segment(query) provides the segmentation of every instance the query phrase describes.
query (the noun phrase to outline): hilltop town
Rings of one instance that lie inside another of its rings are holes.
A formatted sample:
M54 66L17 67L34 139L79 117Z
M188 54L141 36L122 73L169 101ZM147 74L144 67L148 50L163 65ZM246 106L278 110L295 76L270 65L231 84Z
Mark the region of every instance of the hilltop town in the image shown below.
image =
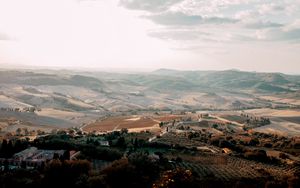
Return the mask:
M299 82L297 76L265 73L248 73L235 71L209 72L199 72L160 70L146 74L136 74L93 72L67 72L63 75L55 71L41 70L36 72L20 71L3 71L0 75L0 146L0 163L1 169L0 182L7 187L18 187L22 186L37 187L71 186L76 187L180 187L184 186L191 187L276 187L299 187L300 161ZM243 88L243 83L248 80L254 86Z
M283 136L253 131L254 129L271 123L268 118L253 116L243 113L233 116L222 116L215 114L191 112L158 112L142 115L110 116L99 120L80 129L76 128L71 128L50 133L38 133L32 139L32 134L22 130L6 136L2 142L0 163L2 164L2 172L18 173L22 171L37 172L43 174L42 182L36 182L36 176L27 175L20 182L32 181L32 185L43 185L47 182L54 187L55 183L50 178L60 178L62 184L67 183L73 178L72 184L84 183L87 188L104 184L114 187L125 186L160 186L161 182L173 184L167 181L165 176L178 177L174 181L174 186L183 183L196 187L201 184L231 187L240 184L246 184L250 181L262 186L274 184L296 186L299 181L300 159L300 136ZM72 167L67 165L78 165L78 173L71 176L54 172L58 175L50 174L59 169L71 174ZM137 169L142 169L143 176L149 181L135 179ZM110 180L115 176L124 176L123 181L117 182ZM118 128L112 127L111 121L118 124ZM135 124L142 124L146 127L137 128ZM146 125L155 122L155 126ZM66 176L71 179L61 179ZM188 175L188 179L183 178ZM14 186L16 182L11 182Z

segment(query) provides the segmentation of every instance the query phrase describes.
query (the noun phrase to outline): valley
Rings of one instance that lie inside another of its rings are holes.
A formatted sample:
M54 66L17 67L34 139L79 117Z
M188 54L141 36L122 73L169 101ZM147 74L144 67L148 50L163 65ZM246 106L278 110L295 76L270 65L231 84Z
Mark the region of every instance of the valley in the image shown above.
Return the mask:
M271 118L272 124L255 130L259 131L290 135L299 135L299 129L300 77L278 73L267 73L245 72L233 70L223 71L180 71L165 69L161 69L153 72L141 73L86 72L70 71L40 70L1 70L0 77L0 117L18 120L18 124L7 126L2 123L2 131L12 131L20 127L25 126L33 130L39 129L49 132L53 129L67 129L73 127L79 128L84 126L91 131L98 119L109 117L139 115L138 117L147 118L147 113L166 111L172 113L206 111L217 114L239 114L244 111L251 114L265 116ZM154 127L156 119L148 120L127 121L128 126L124 128L130 128L129 122L134 123L133 128ZM104 122L104 126L98 126L97 130L112 131L117 127L115 123Z
M270 183L282 185L295 185L299 179L300 135L300 77L275 73L266 73L244 72L234 70L222 71L181 71L162 69L153 72L139 73L87 72L44 70L0 70L0 138L2 142L0 153L0 166L3 172L17 173L23 169L32 173L36 170L47 177L50 169L62 168L66 170L73 165L83 165L79 171L86 169L84 173L91 177L86 181L91 182L98 178L115 176L115 172L123 177L130 174L130 182L135 182L141 174L152 180L147 187L158 187L157 181L164 181L164 177L187 176L183 181L187 185L191 182L198 186L219 187L219 185L227 187L243 187L248 181L253 182L260 187L264 187ZM138 168L144 169L138 174L134 174ZM105 184L115 185L105 178ZM28 175L28 179L36 179L34 175ZM34 156L26 156L32 152L36 152ZM61 170L54 170L55 174ZM23 157L20 163L19 156Z

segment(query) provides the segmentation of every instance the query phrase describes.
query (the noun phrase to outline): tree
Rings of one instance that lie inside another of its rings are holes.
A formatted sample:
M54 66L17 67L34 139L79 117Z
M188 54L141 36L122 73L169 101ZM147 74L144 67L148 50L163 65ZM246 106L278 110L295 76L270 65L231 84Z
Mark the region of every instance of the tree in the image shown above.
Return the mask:
M29 135L29 132L27 128L23 128L23 129L25 136Z
M0 153L2 157L6 157L8 148L8 143L6 139L3 139L1 147Z
M279 154L279 158L284 159L289 159L289 156L287 154L280 152Z
M25 161L22 161L21 164L21 168L26 169L27 166Z
M75 133L75 130L73 129L69 129L68 132L71 136L72 135Z
M4 171L8 171L9 169L9 163L7 159L4 161Z
M70 160L70 152L67 150L66 150L63 155L63 157L62 155L63 160Z
M10 139L7 145L6 157L9 158L13 155L14 151L13 144L11 140Z
M263 162L267 161L268 159L266 152L267 151L261 150L254 150L252 151L248 151L244 153L244 157L248 158L249 159L255 160Z
M78 161L68 160L63 161L57 160L53 160L48 163L47 164L45 168L45 182L48 188L49 187L73 187L79 182L77 181L81 181L81 177L86 176L87 176L91 169L91 165L88 161L84 160L76 160Z
M164 172L161 177L152 187L155 188L172 188L191 187L198 187L195 183L194 178L191 171L190 170L178 169L174 169L176 170L172 170L166 171Z
M88 187L91 188L97 188L106 187L106 183L103 175L101 176L93 176L88 178L87 183Z
M161 122L159 123L159 127L161 127L165 124L162 122Z
M126 128L122 128L120 132L122 134L127 134L128 133L128 129Z
M136 172L134 168L134 166L129 163L128 159L124 158L122 158L122 159L114 161L113 163L101 171L104 175L105 173L105 177L104 178L106 183L106 187L116 188L121 187L135 187L137 186L132 186L133 183L138 181L141 178L138 178L138 174Z
M124 137L119 137L116 143L116 146L121 147L126 147L126 142Z
M21 135L22 130L20 129L22 128L17 128L16 131L17 136Z
M53 160L55 160L59 159L59 155L56 153L54 153L53 158Z
M137 152L133 153L128 157L129 163L135 166L136 172L142 176L155 177L158 173L158 166L157 162L159 161L153 161L153 160L149 158L149 153L147 152Z
M211 126L215 129L219 128L218 127L218 124L214 124Z
M1 151L5 151L7 149L7 145L8 143L6 139L3 139L1 147Z
M254 138L250 140L249 145L252 146L256 146L260 143L258 139L256 138Z
M16 139L13 149L13 153L16 153L21 151L27 148L29 143L27 142L29 141L23 141L18 139L17 141Z
M134 145L134 149L138 148L139 143L138 145L138 139L136 137L133 144Z

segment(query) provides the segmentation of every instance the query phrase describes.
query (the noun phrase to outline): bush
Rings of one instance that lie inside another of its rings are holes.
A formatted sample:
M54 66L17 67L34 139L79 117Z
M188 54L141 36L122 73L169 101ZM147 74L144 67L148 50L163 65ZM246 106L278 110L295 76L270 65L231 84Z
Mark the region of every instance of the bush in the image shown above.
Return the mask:
M252 151L248 151L244 153L244 157L248 159L260 161L262 162L266 162L268 159L266 152L263 150L254 150Z
M266 143L265 142L264 147L268 148L272 148L273 145L270 143Z
M234 145L233 145L228 141L224 140L220 140L219 143L219 147L224 148L230 148L230 149L234 147Z
M289 159L289 156L286 154L281 152L280 154L279 152L279 158L284 159Z
M86 157L92 159L96 159L103 160L112 161L120 159L123 155L120 151L112 148L100 147L102 146L96 147L90 146L83 147L81 152L83 156L81 157L84 158Z
M88 174L91 169L91 163L85 160L72 161L66 160L62 162L59 160L52 160L46 165L45 170L45 176L44 180L45 185L50 186L48 187L61 186L75 186L76 182L80 179L79 177L83 175L88 175Z
M249 143L250 146L256 146L260 143L258 139L256 138L252 139L251 139Z
M160 179L154 184L153 183L153 188L171 188L190 187L188 188L199 187L195 185L195 180L190 170L179 169L175 169L175 170L166 171L162 174Z
M101 171L101 173L103 176L107 187L115 188L124 187L138 188L141 187L150 187L153 180L159 172L155 170L153 171L154 166L149 160L148 156L138 153L133 153L129 159L123 158L119 160L115 161L109 166Z

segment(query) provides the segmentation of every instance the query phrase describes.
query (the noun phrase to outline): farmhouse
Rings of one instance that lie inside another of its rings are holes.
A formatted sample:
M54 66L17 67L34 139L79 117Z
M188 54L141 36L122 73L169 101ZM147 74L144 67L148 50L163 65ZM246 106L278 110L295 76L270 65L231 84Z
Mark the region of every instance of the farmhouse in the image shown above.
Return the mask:
M98 142L100 143L99 144L102 146L110 146L108 141L104 141L102 140Z
M29 148L24 150L18 153L14 154L12 158L8 159L0 158L0 165L3 166L8 165L10 169L11 168L18 168L22 166L34 167L38 167L42 166L46 162L55 158L62 158L67 156L69 155L65 155L66 150L40 150L35 147L31 147Z
M40 160L45 161L50 160L54 158L54 155L58 155L58 157L62 157L65 151L66 150L39 150L35 147L31 147L29 148L24 150L20 152L15 154L13 157L13 159L18 160Z
M229 154L227 155L232 154L232 150L231 150L228 148L223 148L222 151L222 153Z

